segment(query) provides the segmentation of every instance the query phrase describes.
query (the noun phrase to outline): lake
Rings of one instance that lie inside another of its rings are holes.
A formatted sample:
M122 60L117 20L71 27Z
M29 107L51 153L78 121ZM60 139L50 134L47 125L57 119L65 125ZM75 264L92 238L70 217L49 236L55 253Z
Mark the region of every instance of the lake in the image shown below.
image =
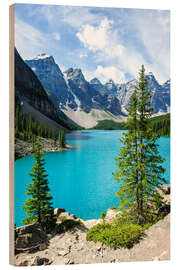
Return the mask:
M110 131L90 130L92 131L76 131L67 135L67 142L75 147L74 149L62 152L50 153L43 154L46 162L45 168L47 171L49 184L53 198L53 204L55 208L64 208L69 212L85 220L99 218L102 210L106 211L109 207L118 206L119 200L115 195L119 185L114 179L112 173L116 171L115 157L117 157L121 146L120 137L121 139L123 131L116 130ZM19 159L15 162L15 222L16 226L24 225L20 222L25 216L25 211L21 209L27 197L25 194L26 185L31 182L31 178L29 174L33 165L34 158L31 156L26 156L26 157ZM162 157L167 158L163 165L166 168L165 177L170 183L170 137L161 137L158 141L159 147L159 151Z

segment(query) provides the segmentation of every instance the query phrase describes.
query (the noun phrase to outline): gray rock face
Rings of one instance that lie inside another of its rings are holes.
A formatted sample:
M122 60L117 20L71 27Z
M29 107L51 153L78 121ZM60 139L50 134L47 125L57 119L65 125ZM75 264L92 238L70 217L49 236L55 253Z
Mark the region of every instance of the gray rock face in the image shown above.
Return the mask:
M60 120L59 114L57 110L57 108L49 98L47 93L43 87L40 81L36 75L28 65L24 62L19 54L15 48L15 99L16 105L20 105L21 106L25 103L27 103L34 108L40 112L44 115L60 124L64 125L64 122Z
M108 93L112 95L115 95L116 97L117 91L117 86L111 78L105 85L105 89L106 88Z
M35 73L38 77L44 87L48 92L49 96L55 105L59 104L59 109L65 109L68 107L74 110L80 109L83 111L88 113L92 109L108 110L109 111L116 114L121 114L121 107L119 101L116 96L112 97L113 91L109 91L108 94L106 87L102 85L98 79L90 81L90 83L86 81L82 72L81 69L76 69L70 68L63 73L61 71L59 67L55 62L52 56L39 55L34 59L25 61L28 65ZM109 90L112 83L115 88L115 84L111 81L109 83Z
M48 241L46 233L42 230L42 229L39 223L34 223L32 224L16 228L16 232L15 249L18 251L25 249L29 249L34 248L37 246L39 246L44 243L45 245Z
M153 114L155 113L162 112L166 113L169 112L170 104L170 80L168 80L165 84L161 85L158 83L156 79L152 73L148 73L146 76L147 82L147 89L151 90L152 92L151 100L151 105L153 109ZM134 90L135 86L137 86L137 80L133 80L129 82L128 83L119 85L117 92L118 99L119 99L123 110L125 111L130 100L130 98Z
M55 105L62 109L68 109L68 107L75 111L79 109L88 113L92 109L106 110L116 115L123 115L126 111L127 105L137 83L136 79L123 84L115 84L111 78L106 84L102 84L98 78L94 78L89 82L85 79L81 69L76 69L70 68L63 73L55 62L53 57L42 54L31 60L26 60L26 62L32 69L38 77L44 87L48 92L49 96ZM154 110L153 113L164 112L169 112L170 102L170 79L164 85L160 85L152 73L148 73L146 77L148 83L147 88L152 90L151 104Z
M28 65L35 73L37 75L43 86L49 93L50 97L51 98L53 102L55 102L54 97L55 96L58 102L59 103L63 103L61 104L65 105L69 99L72 103L74 99L72 95L68 90L68 87L64 78L64 76L61 71L59 67L55 62L53 57L51 56L42 57L42 58L37 56L37 57L31 60L27 60L25 61Z

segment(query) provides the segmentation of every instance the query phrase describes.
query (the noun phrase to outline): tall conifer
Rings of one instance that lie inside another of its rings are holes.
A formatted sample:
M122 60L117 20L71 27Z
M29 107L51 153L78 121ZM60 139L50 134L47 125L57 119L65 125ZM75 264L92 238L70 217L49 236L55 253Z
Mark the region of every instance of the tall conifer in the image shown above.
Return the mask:
M25 224L30 224L28 223L38 222L42 225L43 229L47 231L48 232L52 230L56 222L56 220L54 214L54 210L52 206L52 197L50 194L50 190L48 184L47 175L44 168L44 160L42 156L41 147L39 142L37 142L35 146L35 152L33 155L35 159L35 161L34 165L32 169L32 173L30 173L30 176L32 176L32 182L27 186L26 190L27 190L26 194L30 196L25 202L25 206L22 208L27 211L26 212L27 217L23 220L24 225Z
M116 159L118 169L114 176L116 181L120 182L119 191L115 194L121 198L120 206L128 206L132 203L135 203L136 207L136 217L138 223L142 223L145 219L146 211L146 207L151 198L156 188L161 188L163 183L167 183L163 176L165 170L161 164L164 161L158 153L158 146L156 142L157 137L154 133L148 120L152 114L152 110L150 106L150 100L151 92L146 87L147 82L146 81L144 65L142 67L139 73L139 80L138 85L130 99L130 103L128 109L129 118L127 122L128 132L123 134L122 145L119 155Z

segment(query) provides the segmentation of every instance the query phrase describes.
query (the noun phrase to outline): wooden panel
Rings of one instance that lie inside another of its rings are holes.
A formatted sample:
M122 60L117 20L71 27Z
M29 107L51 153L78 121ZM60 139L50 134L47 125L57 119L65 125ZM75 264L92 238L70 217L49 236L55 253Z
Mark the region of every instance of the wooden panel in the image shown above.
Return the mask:
M9 100L9 125L10 123L9 132L9 164L9 205L10 209L9 210L9 260L10 264L14 265L14 101L15 97L14 92L15 83L14 76L14 69L15 71L14 64L14 14L14 5L11 5L9 9L9 36L10 40L9 51L9 67L10 65L9 73L10 71L9 78L9 85L10 89Z

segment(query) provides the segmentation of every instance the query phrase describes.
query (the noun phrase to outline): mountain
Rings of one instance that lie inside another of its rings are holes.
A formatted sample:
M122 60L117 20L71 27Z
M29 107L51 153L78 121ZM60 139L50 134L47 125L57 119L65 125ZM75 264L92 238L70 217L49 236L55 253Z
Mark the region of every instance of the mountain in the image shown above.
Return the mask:
M117 86L112 79L109 79L107 83L105 85L106 90L109 94L114 95L116 96L117 92Z
M49 96L54 104L60 108L68 117L68 111L80 112L88 114L95 110L106 112L106 111L114 115L122 115L121 109L120 102L117 97L112 94L111 91L107 92L105 86L103 86L104 91L100 91L97 87L99 83L101 89L101 83L96 80L90 82L86 81L81 69L76 69L70 68L63 73L55 62L53 57L43 54L43 57L40 55L33 59L25 61L29 67L33 70L41 82L43 86L49 94Z
M63 72L62 72L60 68L56 63L53 57L46 54L41 54L33 59L25 61L38 77L46 91L49 97L56 107L68 117L76 123L83 125L86 127L91 127L92 122L96 124L98 120L110 119L116 121L122 121L127 115L126 109L135 86L137 85L137 80L132 80L126 83L120 84L116 84L111 78L104 84L97 78L92 79L89 83L85 78L81 69L75 68L70 68ZM146 76L148 82L147 87L152 90L151 104L154 110L154 114L161 113L165 113L169 112L170 102L170 79L162 85L160 85L152 73L148 73Z
M162 85L159 84L152 72L150 72L146 75L147 85L147 89L148 89L152 91L151 101L151 105L153 109L153 114L163 113L167 113L169 112L170 104L170 80L169 80ZM122 111L126 114L126 109L128 104L130 100L130 98L134 90L138 83L137 80L132 80L124 84L119 85L117 92L118 100L119 98L122 107Z
M63 129L67 132L69 127L67 122L58 115L57 109L53 103L49 98L47 93L44 89L39 79L32 70L23 60L15 48L15 99L16 105L19 105L21 109L24 113L30 114L30 112L36 121L43 122L50 128L54 128L58 131L59 129Z

